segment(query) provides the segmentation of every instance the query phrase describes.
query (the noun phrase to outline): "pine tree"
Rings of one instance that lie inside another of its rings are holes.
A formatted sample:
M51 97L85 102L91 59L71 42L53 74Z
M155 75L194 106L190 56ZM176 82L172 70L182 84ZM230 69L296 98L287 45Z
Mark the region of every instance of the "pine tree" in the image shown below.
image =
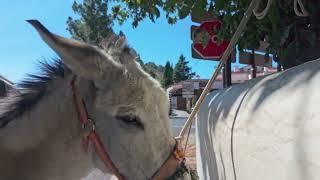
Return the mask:
M187 79L191 79L196 74L193 72L191 72L191 68L188 65L189 62L187 61L186 60L184 55L182 54L181 54L177 63L174 68L173 73L173 81L176 83Z
M108 37L113 32L112 28L113 24L113 20L112 16L108 12L108 3L111 3L107 0L83 0L81 3L76 1L73 2L72 9L76 15L77 19L73 19L72 17L68 17L67 22L67 29L72 36L72 38L92 44L99 46L102 40ZM146 72L156 79L160 81L162 77L163 69L164 67L151 62L147 63L143 62L139 55L138 56L137 61ZM132 48L131 51L135 51ZM134 53L138 54L137 52Z
M171 66L169 61L167 61L165 67L163 77L161 83L164 88L166 88L173 84L173 70L172 66Z
M74 2L72 8L75 14L79 16L78 20L71 17L68 18L67 23L68 27L67 29L70 33L74 39L80 40L85 42L97 45L113 31L112 29L113 21L112 17L107 13L108 7L108 0L85 0L81 3Z

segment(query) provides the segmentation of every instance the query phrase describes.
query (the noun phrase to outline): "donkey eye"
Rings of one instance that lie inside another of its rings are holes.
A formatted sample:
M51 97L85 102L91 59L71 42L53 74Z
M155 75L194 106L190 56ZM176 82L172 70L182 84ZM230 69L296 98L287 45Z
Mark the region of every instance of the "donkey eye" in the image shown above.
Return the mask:
M139 128L144 129L144 126L139 118L140 117L135 116L127 115L122 116L120 115L115 117L117 118L115 119L117 119L125 123L126 124L138 127Z

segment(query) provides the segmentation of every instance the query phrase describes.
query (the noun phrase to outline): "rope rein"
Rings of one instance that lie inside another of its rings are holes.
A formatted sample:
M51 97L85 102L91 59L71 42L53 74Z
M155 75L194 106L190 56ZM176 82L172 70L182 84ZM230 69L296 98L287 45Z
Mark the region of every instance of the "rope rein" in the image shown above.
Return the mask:
M260 1L261 0L257 1L257 3L254 9L253 8L253 13L256 17L259 21L260 20L263 19L266 15L271 5L273 0L268 0L266 7L263 11L259 12L258 11L259 6L260 2Z
M301 17L305 17L309 16L309 14L304 7L303 2L302 4L301 0L294 0L294 11L296 15ZM299 7L301 11L302 12L299 12L298 7L299 4Z
M241 35L246 25L252 14L253 12L257 19L261 19L264 18L268 11L272 3L272 0L268 0L268 2L266 8L261 12L257 12L258 7L260 0L252 0L247 9L236 31L231 39L229 44L223 55L220 60L218 65L212 76L206 85L204 89L196 103L193 109L176 139L182 141L183 141L185 135L194 118L195 118L196 113L199 109L201 104L204 100L205 97L208 93L219 73L230 55ZM308 12L305 9L301 1L302 0L294 0L294 9L297 16L304 16L302 17L308 16ZM301 12L298 11L297 5L299 5Z
M253 10L256 6L257 1L259 0L252 0L243 17L236 31L231 40L218 65L211 78L208 82L200 96L195 105L195 106L180 132L179 136L177 138L178 141L183 141L183 139L188 128L189 128L187 139L186 138L184 153L186 150L187 146L191 129L192 123L197 111L199 110L201 104L204 100L205 97L208 93L214 81L217 77L220 71L230 55L232 50L234 49L235 45L238 41L246 25L252 14ZM235 179L236 179L236 175L235 170L233 165Z

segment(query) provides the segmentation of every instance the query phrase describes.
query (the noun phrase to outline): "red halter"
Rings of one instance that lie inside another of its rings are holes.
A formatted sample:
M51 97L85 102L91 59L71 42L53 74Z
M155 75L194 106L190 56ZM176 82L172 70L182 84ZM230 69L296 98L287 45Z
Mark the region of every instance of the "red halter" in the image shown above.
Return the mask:
M93 120L89 118L84 102L79 93L75 85L75 79L74 77L70 84L72 90L75 103L79 116L79 120L81 124L83 129L86 133L83 139L83 144L86 151L90 141L94 145L95 149L103 163L105 164L106 168L110 170L112 174L113 174L120 180L125 180L124 176L120 172L112 161L101 140L95 129L95 124ZM151 178L153 180L162 180L167 178L171 176L175 172L177 167L183 160L185 156L179 142L177 140L175 147L173 151L168 158Z

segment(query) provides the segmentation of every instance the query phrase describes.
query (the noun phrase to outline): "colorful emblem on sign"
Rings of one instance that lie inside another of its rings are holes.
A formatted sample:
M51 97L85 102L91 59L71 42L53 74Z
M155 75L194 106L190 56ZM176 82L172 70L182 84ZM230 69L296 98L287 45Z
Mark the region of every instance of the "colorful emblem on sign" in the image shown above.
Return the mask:
M196 27L192 34L193 43L192 48L201 58L206 59L220 59L229 44L230 41L226 40L219 42L217 36L218 32L221 27L222 23L218 20L213 20L211 21L206 21L202 22L200 26L196 26Z

